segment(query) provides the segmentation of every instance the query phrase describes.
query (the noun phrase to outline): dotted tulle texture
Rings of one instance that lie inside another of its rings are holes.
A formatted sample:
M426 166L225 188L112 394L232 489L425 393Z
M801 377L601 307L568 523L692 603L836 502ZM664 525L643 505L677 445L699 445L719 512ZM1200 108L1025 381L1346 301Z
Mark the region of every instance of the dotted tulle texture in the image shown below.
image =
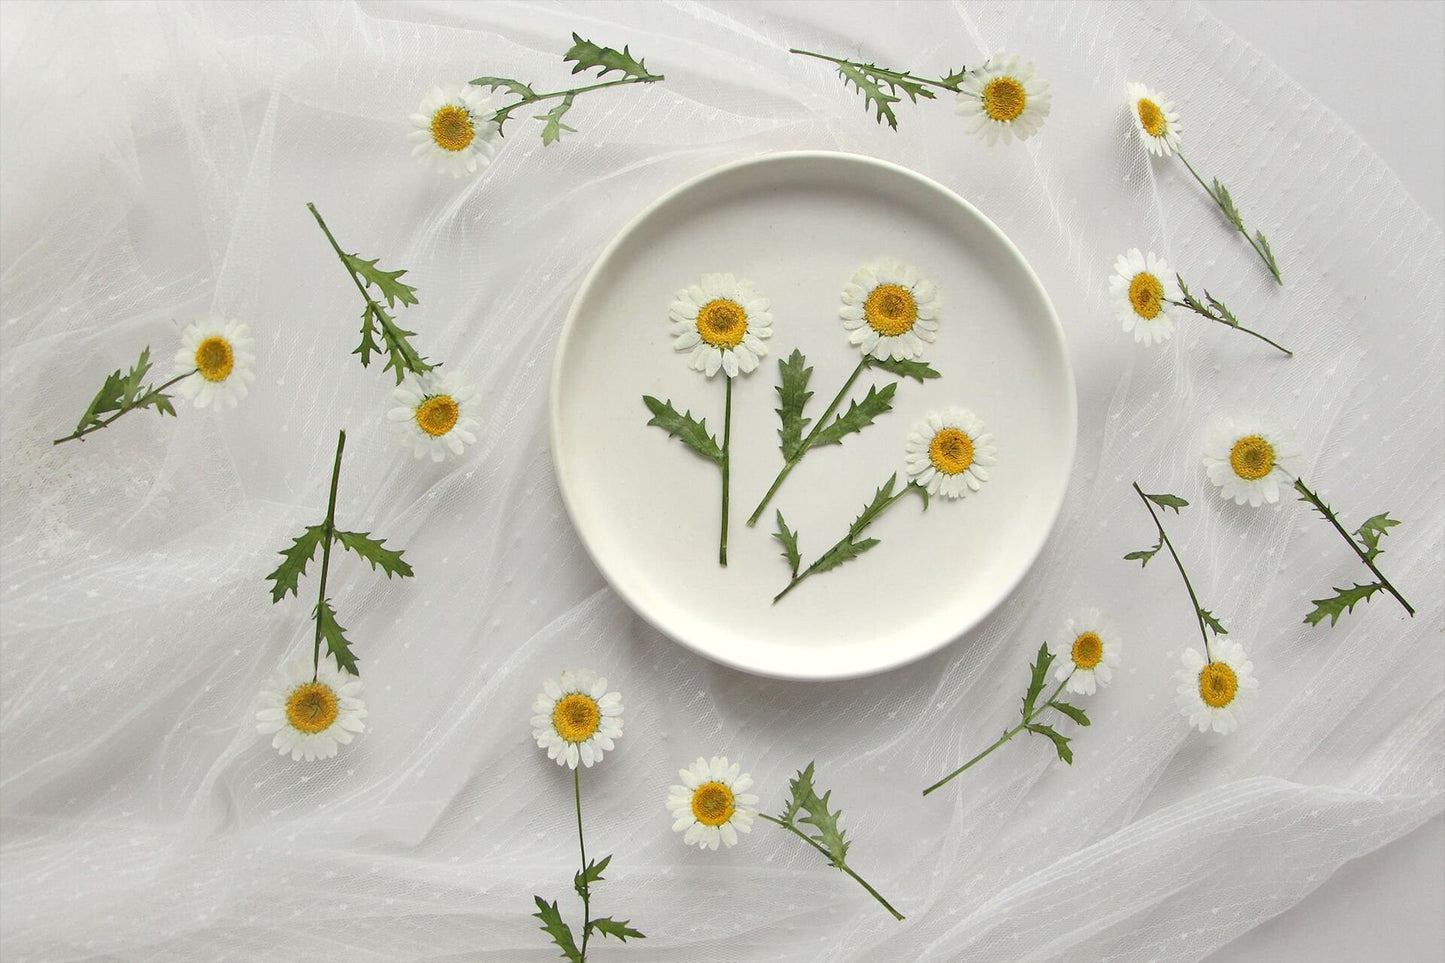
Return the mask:
M1254 51L1194 6L1166 4L381 4L375 3L6 4L3 75L3 303L0 426L3 430L0 949L7 960L546 960L556 955L529 914L541 893L577 919L571 777L531 743L528 708L543 679L576 664L603 672L628 705L625 737L582 781L590 854L616 853L593 904L646 932L646 942L595 948L598 960L1196 960L1306 896L1344 862L1401 836L1443 809L1445 741L1440 579L1445 532L1442 235L1359 138ZM583 274L614 232L658 194L713 166L761 151L843 149L892 159L943 182L991 216L1031 260L1062 316L1079 385L1079 451L1065 509L1039 563L1013 596L971 637L914 666L855 683L799 684L756 679L711 665L659 636L609 592L570 528L552 474L546 430L549 368L562 318ZM293 534L323 517L336 428L349 434L337 519L405 546L418 578L388 582L353 558L334 566L331 595L361 655L370 730L327 763L291 764L253 729L258 688L284 659L310 653L309 593L272 607L263 578ZM562 86L571 31L642 55L667 82L582 97L568 119L580 132L544 149L536 120L518 118L488 170L460 182L417 167L409 154L407 117L433 83L493 73ZM422 302L401 317L424 351L481 388L482 436L460 461L415 463L385 426L392 378L352 357L362 304L303 205L315 201L346 248L409 270ZM1420 615L1381 595L1330 630L1300 624L1311 598L1369 575L1323 522L1293 500L1251 511L1219 500L1199 462L1210 418L1260 416L1297 433L1303 475L1354 525L1387 508L1399 520L1380 562ZM682 846L663 804L678 767L713 753L743 761L767 812L780 809L789 775L812 758L855 840L849 861L909 917L900 925L815 853L762 822L735 848L709 854ZM790 45L939 74L1004 49L1036 62L1054 89L1051 116L1028 143L993 148L965 134L949 100L899 105L899 132L878 126L827 65L787 54ZM257 340L257 381L237 410L132 413L104 432L56 448L102 379L145 346L167 359L185 322L210 311L248 321ZM1066 768L1042 740L1008 746L937 795L918 792L1012 724L1030 657L1069 616L1094 605L1110 613L1127 648ZM1195 503L1168 524L1206 602L1247 648L1264 687L1244 727L1227 738L1194 734L1173 704L1180 649L1199 644L1186 598L1165 557L1142 570L1120 557L1154 540L1130 481ZM1112 261L1131 246L1155 250L1297 356L1186 316L1174 341L1146 350L1118 328L1107 292ZM1286 281L1277 287L1177 160L1148 162L1123 106L1132 79L1166 89L1188 124L1185 152L1271 239Z

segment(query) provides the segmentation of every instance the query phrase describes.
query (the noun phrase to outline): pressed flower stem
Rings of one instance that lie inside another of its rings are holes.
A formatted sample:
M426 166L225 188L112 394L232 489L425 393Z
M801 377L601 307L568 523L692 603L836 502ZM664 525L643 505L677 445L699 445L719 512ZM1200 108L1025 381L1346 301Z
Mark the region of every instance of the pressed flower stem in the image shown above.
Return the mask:
M1226 215L1230 222L1245 238L1270 271L1277 283L1282 285L1282 277L1272 257L1266 253L1244 227L1241 221L1236 221L1237 211L1233 217L1215 192L1201 177L1182 153L1176 148L1175 152L1195 179Z
M307 202L307 206L330 243L338 257L364 299L375 310L380 310L380 306L376 304L346 260L346 256L316 208L313 203Z
M1195 611L1196 620L1204 643L1206 662L1212 664L1213 660L1210 651L1208 635L1201 611L1200 604L1180 558L1170 540L1152 504L1142 491L1137 482L1133 482L1132 486L1143 502L1155 524L1162 542L1169 550L1188 592Z
M585 878L587 863L582 822L582 810L580 796L580 770L574 767L574 798L576 806L577 824L582 875ZM590 884L584 882L578 890L584 905L584 921L580 951L583 963L585 963L587 946L590 935Z
M128 412L147 405L141 404L153 396L159 394L180 381L197 373L199 369L193 369L186 373L178 375L156 388L151 389L134 404L125 406L108 418L88 427L78 430L70 435L53 441L54 446L71 440L82 439L86 435L109 425Z
M902 921L906 918L900 913L876 890L868 882L847 866L836 863L828 850L793 825L768 814L758 813L759 818L768 821L785 829L797 836L810 846L821 853L834 865L856 881L872 896L898 921Z
M1029 726L1045 708L1050 708L1073 674L1071 669L1070 676L1062 680L1045 703L1036 706L1016 727L1007 731L993 744L935 783L923 790L922 795L926 796L945 785L1001 747Z
M733 378L725 375L726 383L725 419L721 466L722 482L719 564L723 567L727 567L727 551L729 512L730 462L730 436Z
M1411 617L1415 617L1415 610L1395 588L1361 549L1353 537L1341 526L1335 513L1323 501L1318 494L1310 490L1299 477L1294 480L1294 488L1327 519L1334 528L1351 547L1360 559L1379 580L1380 584L1400 603Z
M818 432L831 418L859 376L871 363L871 358L865 355L809 433L804 437L794 458L787 461L763 499L747 522L749 527L755 526L761 515L793 468L805 455L813 443Z
M1217 315L1204 308L1200 304L1187 301L1180 301L1165 299L1166 303L1187 309L1206 318L1231 328L1251 335L1269 344L1289 357L1293 357L1293 352L1260 333L1237 323L1232 323L1224 318Z
M918 83L957 93L961 91L958 86L943 83L938 80L921 77L904 72L894 71L872 65L867 65L872 72ZM807 56L833 63L840 66L844 65L856 67L863 67L861 63L795 48L790 48L789 53Z
M523 96L521 100L501 108L494 113L492 118L498 125L499 133L513 111L525 105L562 97L574 98L579 94L607 88L640 83L652 83L666 80L664 75L649 75L610 80L589 85L540 94L530 97ZM477 86L488 86L484 84Z
M320 575L319 597L315 614L316 627L313 656L313 682L319 675L319 655L322 639L322 607L326 602L326 585L329 566L329 557L335 529L334 517L341 465L346 436L344 430L340 430L331 481L327 513L323 527L322 550L322 563Z

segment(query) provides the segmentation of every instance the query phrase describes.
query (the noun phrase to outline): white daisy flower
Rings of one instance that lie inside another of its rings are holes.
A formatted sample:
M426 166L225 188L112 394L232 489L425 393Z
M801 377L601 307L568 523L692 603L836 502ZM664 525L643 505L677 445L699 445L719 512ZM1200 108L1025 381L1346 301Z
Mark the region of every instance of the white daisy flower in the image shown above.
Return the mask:
M935 285L921 275L916 268L891 258L859 267L841 293L840 317L848 330L850 343L858 346L864 355L880 360L906 360L920 357L927 343L935 341L942 303Z
M1239 726L1242 716L1242 710L1259 687L1259 681L1253 677L1253 663L1247 659L1242 645L1227 639L1216 639L1213 643L1214 661L1208 661L1191 647L1182 654L1183 667L1175 674L1178 683L1176 703L1191 725L1203 732L1211 729L1222 734L1230 733Z
M1174 331L1174 323L1165 310L1168 302L1176 298L1167 262L1150 252L1146 255L1134 248L1118 257L1110 281L1110 291L1115 300L1116 316L1125 332L1133 332L1136 341L1151 345L1169 339Z
M421 375L412 375L394 391L394 398L400 404L388 411L388 417L417 459L430 455L434 462L441 462L449 456L461 455L466 445L476 443L480 423L474 415L477 390L472 387L464 385L458 377L433 370Z
M478 86L449 84L432 88L410 119L414 129L407 137L415 143L412 155L422 164L461 178L487 166L495 154L501 136L490 98Z
M756 291L750 282L736 278L730 273L708 273L697 283L678 290L669 310L670 330L676 350L690 352L689 366L710 378L721 369L729 377L752 372L768 352L764 340L770 338L772 319L769 300Z
M1181 128L1173 103L1167 100L1162 94L1139 83L1129 83L1127 87L1130 112L1143 144L1150 153L1161 156L1167 156L1179 150Z
M739 833L749 833L757 813L758 796L746 792L753 786L752 776L740 773L740 764L729 764L727 757L712 757L711 761L699 757L690 767L678 771L683 784L670 786L667 806L675 820L673 827L674 832L685 832L684 841L687 845L695 844L704 849L718 850L720 842L729 847L736 845Z
M1203 463L1209 478L1220 490L1222 497L1255 507L1279 501L1281 484L1291 485L1293 460L1298 454L1290 436L1284 432L1253 426L1240 426L1231 421L1225 421L1210 430Z
M290 662L280 668L260 694L261 710L256 714L258 733L275 735L271 743L283 756L289 754L294 761L324 759L336 756L339 745L350 744L354 733L364 732L367 711L361 698L362 682L358 677L340 669L331 654L323 654L313 673L313 664L300 660Z
M1090 609L1080 616L1066 621L1056 640L1049 642L1049 650L1056 658L1055 681L1066 682L1065 690L1086 695L1093 695L1097 688L1108 684L1111 680L1113 668L1120 663L1121 643L1112 626L1097 609Z
M188 325L181 334L181 347L174 356L175 375L191 375L178 383L175 390L197 408L204 408L212 404L233 409L245 395L255 375L251 369L256 357L254 353L255 341L251 338L246 324L214 315L208 315Z
M957 95L956 111L968 119L969 132L982 134L991 146L1000 139L1007 145L1015 136L1021 141L1027 139L1040 129L1051 108L1051 95L1048 82L1037 74L1034 63L1019 64L1018 56L1000 54L988 60L983 67L969 73Z
M930 495L942 494L949 498L962 498L972 491L977 491L989 477L987 467L995 463L994 439L977 416L967 409L951 407L930 414L914 427L907 441L905 459L910 480L926 487Z
M622 736L622 702L619 692L607 692L607 680L589 669L563 670L559 680L547 679L532 706L533 735L539 747L547 750L548 756L562 766L576 770L579 761L587 768L602 760L604 751L613 751L615 740Z

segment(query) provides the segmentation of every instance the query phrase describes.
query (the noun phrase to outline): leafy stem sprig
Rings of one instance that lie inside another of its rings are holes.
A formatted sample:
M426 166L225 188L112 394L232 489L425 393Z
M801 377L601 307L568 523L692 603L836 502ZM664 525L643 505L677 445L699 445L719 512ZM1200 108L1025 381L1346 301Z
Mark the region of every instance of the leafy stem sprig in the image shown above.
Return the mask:
M783 546L782 555L791 567L792 577L787 586L773 598L774 605L808 577L828 571L856 558L879 543L877 538L858 539L865 530L894 504L911 492L916 492L923 501L924 511L928 509L929 495L927 488L911 480L895 491L898 481L896 472L884 485L877 489L872 500L853 522L845 536L800 573L801 557L798 544L798 532L789 529L780 510L776 512L777 531L773 535Z
M1201 606L1180 558L1168 536L1153 505L1174 510L1178 515L1183 507L1188 507L1189 503L1181 497L1170 494L1146 494L1135 481L1132 486L1143 502L1158 531L1159 539L1151 549L1132 552L1124 556L1125 560L1139 560L1143 568L1163 548L1167 547L1188 592L1204 645L1206 663L1214 662L1210 647L1210 631L1216 636L1229 633L1218 619Z
M106 427L130 411L152 407L162 416L168 414L174 417L177 413L166 390L185 378L196 373L196 369L176 376L158 386L141 384L151 367L148 345L140 354L137 363L127 372L120 368L109 374L77 423L75 431L69 435L53 440L53 445L84 438L88 434Z
M424 359L408 340L417 333L404 329L397 324L389 310L395 310L398 300L404 306L417 304L416 288L399 281L406 270L388 271L377 267L378 257L369 261L343 251L314 204L308 202L307 206L349 274L365 302L362 317L361 342L352 353L359 355L363 367L368 367L373 353L379 354L385 348L389 359L382 370L395 370L396 383L400 385L409 371L419 375L436 367ZM368 286L374 286L387 303L385 308L368 292ZM381 343L376 340L379 330Z
M1176 274L1176 278L1183 300L1164 299L1169 303L1189 310L1208 319L1251 335L1267 343L1292 358L1293 352L1260 333L1243 326L1229 309L1219 301L1205 288L1204 295L1208 305L1201 302L1189 291L1181 275Z
M776 389L781 404L777 410L781 423L779 430L780 444L785 463L769 489L748 520L750 528L755 525L774 496L792 470L813 447L842 443L848 435L862 431L881 415L891 410L891 402L899 382L890 383L881 389L872 386L861 401L853 400L847 411L833 417L842 401L858 378L868 368L878 368L900 376L913 378L919 382L940 377L940 373L922 361L878 359L865 355L806 436L802 432L813 421L802 414L813 393L806 389L814 368L805 367L806 357L796 348L787 359L779 359L779 383Z
M815 763L811 762L789 782L791 797L779 817L759 812L759 818L784 828L801 839L828 859L830 864L854 879L898 921L906 919L881 894L846 863L846 855L851 844L839 823L842 814L841 809L834 811L829 810L831 790L818 795L813 784ZM799 826L800 822L813 827L817 832L811 832Z
M1043 702L1038 701L1046 684L1048 672L1055 658L1045 642L1040 648L1035 661L1030 665L1031 679L1020 708L1021 722L1003 733L994 743L924 790L922 794L926 796L950 782L1024 731L1047 737L1051 740L1060 760L1072 766L1073 753L1069 745L1070 739L1052 727L1035 721L1045 711L1053 709L1081 726L1088 727L1091 723L1084 711L1071 703L1059 700L1059 696L1073 675L1073 670L1060 682Z
M1267 239L1259 229L1251 236L1227 188L1215 177L1211 184L1206 183L1185 156L1176 147L1175 151L1193 177L1206 191L1233 227L1242 234L1264 263L1278 284L1283 284L1281 274Z
M699 454L716 464L721 472L721 515L719 545L719 565L727 567L727 554L729 519L730 444L733 377L724 374L726 386L723 442L721 446L707 430L706 419L695 420L689 411L679 414L669 400L665 402L646 394L642 399L654 416L646 424L664 429L670 437L675 436Z
M1400 524L1398 520L1390 518L1387 512L1370 517L1352 534L1347 532L1334 512L1317 493L1308 488L1303 479L1295 478L1294 487L1301 496L1300 500L1313 506L1334 528L1375 576L1378 581L1367 584L1356 584L1346 589L1334 587L1336 595L1325 599L1311 600L1316 607L1303 619L1307 624L1318 625L1328 616L1333 627L1343 614L1380 591L1389 591L1413 619L1415 610L1381 572L1374 561L1383 551L1379 543L1390 529Z
M319 657L323 640L340 668L354 675L359 675L356 657L327 595L327 584L332 543L335 542L369 562L373 570L381 568L387 576L410 577L415 573L404 559L402 551L385 547L384 540L375 538L369 533L338 530L335 523L335 509L346 435L344 430L339 432L325 520L322 524L310 526L287 548L280 551L284 561L265 578L272 583L273 605L289 594L299 595L299 580L320 547L322 555L318 601L312 615L316 623L313 657L313 680L319 671Z
M614 71L622 72L623 77L583 86L542 93L537 92L531 85L513 78L486 76L473 79L471 84L492 89L504 89L519 99L498 109L491 118L497 125L500 134L513 112L529 104L560 98L561 102L542 115L536 115L534 119L545 121L541 137L545 146L560 140L563 132L577 132L562 121L578 95L607 88L635 84L649 84L665 80L664 75L654 74L647 70L642 60L633 58L627 45L620 51L595 44L573 32L574 44L563 57L564 63L573 63L572 75L595 68L599 79Z
M962 92L961 85L968 75L966 66L938 78L929 78L868 63L849 60L790 47L790 53L814 58L834 64L847 87L851 83L865 98L865 110L872 106L879 124L886 120L892 129L897 130L897 119L891 105L901 101L900 92L916 104L920 98L933 100L936 96L929 87L956 93Z

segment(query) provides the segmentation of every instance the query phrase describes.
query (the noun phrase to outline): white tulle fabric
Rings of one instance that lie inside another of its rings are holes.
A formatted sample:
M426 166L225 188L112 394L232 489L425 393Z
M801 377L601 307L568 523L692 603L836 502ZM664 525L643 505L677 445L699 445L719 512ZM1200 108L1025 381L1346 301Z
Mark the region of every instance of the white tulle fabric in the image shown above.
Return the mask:
M576 917L570 778L531 743L528 706L542 680L571 665L593 665L627 701L627 737L582 779L590 853L616 853L593 904L648 933L646 942L595 950L613 960L1195 960L1304 897L1343 862L1400 836L1442 809L1445 697L1442 693L1442 235L1352 132L1220 25L1190 6L1127 4L320 4L7 5L3 74L3 630L3 954L7 960L540 960L554 958L531 916L533 893L557 898ZM1079 384L1079 449L1067 505L1035 570L985 627L930 659L884 676L840 685L754 679L703 661L660 637L611 594L573 535L551 474L545 421L549 367L562 316L586 268L619 227L664 190L723 161L788 148L842 148L902 162L952 187L997 221L1033 263L1063 317ZM337 428L350 432L337 520L404 545L418 577L390 583L352 557L333 565L334 600L363 660L370 728L332 760L303 766L281 758L254 729L257 692L278 664L310 650L309 593L273 607L263 578L292 534L322 518ZM437 178L410 158L407 117L433 83L495 73L561 86L570 30L642 54L667 83L582 97L567 118L580 132L544 149L536 121L517 119L490 167L471 179ZM359 299L304 206L315 201L345 248L409 270L422 302L404 313L424 352L479 386L485 431L457 462L417 463L387 433L392 377L356 364ZM1202 440L1212 416L1261 417L1299 434L1302 472L1352 522L1388 508L1400 520L1381 563L1421 613L1412 621L1382 596L1332 630L1299 624L1312 596L1366 575L1334 533L1294 501L1254 510L1222 502L1201 469ZM790 772L813 758L856 840L849 860L909 917L898 925L850 881L770 825L718 854L682 846L663 803L678 767L717 753L743 763L767 812L780 808ZM993 148L966 134L949 101L899 105L900 131L877 126L826 65L789 55L790 45L938 72L1004 49L1036 62L1055 93L1049 121L1028 143ZM164 359L187 321L210 312L247 320L257 340L256 384L238 409L135 414L82 442L56 447L106 372L148 345ZM1092 605L1111 615L1128 653L1064 768L1044 744L1011 744L938 795L918 791L1010 723L1031 655L1069 614ZM1169 525L1207 603L1247 649L1263 686L1242 729L1226 738L1192 732L1173 702L1178 653L1198 637L1166 559L1143 571L1120 557L1154 538L1130 481L1195 502ZM1202 320L1147 350L1118 329L1107 288L1115 255L1151 248L1298 354L1293 360ZM1281 291L1176 162L1147 162L1124 104L1133 79L1167 89L1188 127L1190 160L1230 185L1245 217L1270 235L1287 283Z

